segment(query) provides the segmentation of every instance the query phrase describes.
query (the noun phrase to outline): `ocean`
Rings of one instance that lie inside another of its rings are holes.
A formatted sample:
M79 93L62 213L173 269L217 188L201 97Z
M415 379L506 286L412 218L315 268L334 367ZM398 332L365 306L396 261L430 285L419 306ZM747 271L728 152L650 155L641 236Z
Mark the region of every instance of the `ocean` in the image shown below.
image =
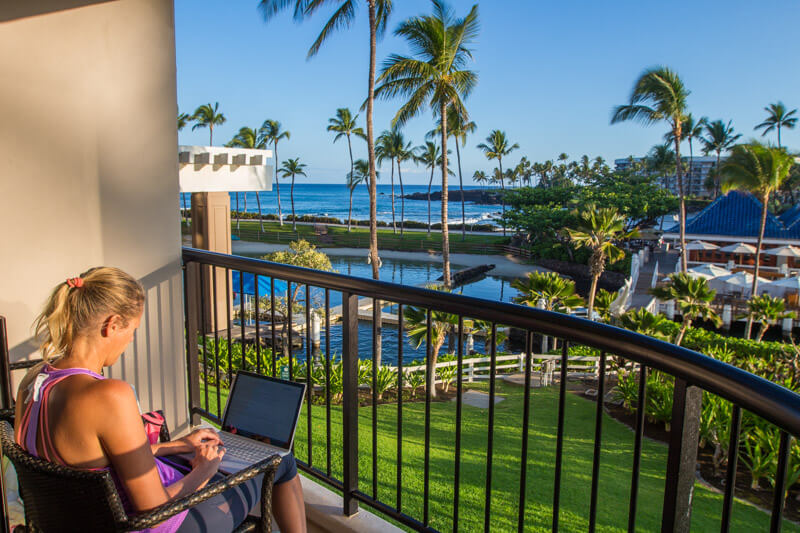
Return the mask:
M348 212L349 198L349 191L345 184L311 184L297 181L294 189L295 211L297 215L307 215L328 216L346 220ZM501 210L501 205L485 205L466 202L465 206L466 224L491 224L494 217L498 216ZM391 184L378 183L377 216L379 221L392 222L391 196ZM352 217L359 220L369 220L369 197L367 187L362 185L354 191ZM426 200L413 200L405 199L405 220L428 223L428 204ZM277 191L273 183L273 191L260 192L263 214L277 214ZM281 197L281 209L284 216L291 214L290 185L289 181L282 181L280 189ZM255 192L239 193L239 209L245 211L245 193L246 195L246 211L254 213L258 212ZM450 201L448 210L451 224L461 222L461 203L457 201ZM441 208L439 202L431 200L431 223L441 222ZM395 182L395 217L399 223L401 204L399 185ZM404 193L427 192L427 185L404 185ZM190 205L189 194L183 192L179 206ZM236 193L231 193L231 209L236 209ZM465 186L465 190L482 188L477 186ZM433 186L431 191L440 191L441 187Z

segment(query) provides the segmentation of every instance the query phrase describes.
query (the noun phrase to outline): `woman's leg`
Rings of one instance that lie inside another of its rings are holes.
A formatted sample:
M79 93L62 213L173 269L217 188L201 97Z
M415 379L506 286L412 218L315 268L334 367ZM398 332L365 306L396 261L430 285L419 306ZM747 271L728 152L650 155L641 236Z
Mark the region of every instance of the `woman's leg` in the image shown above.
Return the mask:
M218 532L222 533L231 531L245 520L249 512L258 501L261 491L262 476L258 476L236 487L230 489L195 506L188 512L177 533L203 533Z
M302 486L298 475L294 457L291 453L283 457L274 479L272 495L272 513L281 533L306 533L306 519Z

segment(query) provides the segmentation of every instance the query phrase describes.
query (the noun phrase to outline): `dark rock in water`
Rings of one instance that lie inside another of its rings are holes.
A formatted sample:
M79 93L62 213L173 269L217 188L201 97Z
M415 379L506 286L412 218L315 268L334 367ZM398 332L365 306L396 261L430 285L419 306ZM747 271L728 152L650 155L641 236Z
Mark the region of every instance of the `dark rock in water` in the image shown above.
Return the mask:
M469 202L483 204L501 204L501 190L489 190L471 189L463 191L464 202ZM427 192L415 192L404 196L404 198L412 200L428 200L428 196ZM449 189L449 201L458 202L462 201L462 195L460 189ZM432 191L429 198L433 201L441 201L441 191Z
M495 268L495 264L487 264L467 268L452 274L451 275L451 287L457 287L463 285L472 281ZM443 281L443 276L439 276L438 281Z

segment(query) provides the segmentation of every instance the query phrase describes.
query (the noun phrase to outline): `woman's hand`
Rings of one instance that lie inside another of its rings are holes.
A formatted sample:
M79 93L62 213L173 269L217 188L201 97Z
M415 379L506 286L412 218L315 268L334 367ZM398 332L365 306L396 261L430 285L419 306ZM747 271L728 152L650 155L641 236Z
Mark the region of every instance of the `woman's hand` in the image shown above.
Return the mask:
M197 428L188 435L180 439L178 439L188 445L190 451L196 451L203 443L222 445L222 442L217 432L209 428Z
M217 443L201 442L195 450L195 454L190 463L192 467L192 472L197 471L201 473L204 480L198 488L202 488L207 482L217 471L220 463L225 453L225 448Z

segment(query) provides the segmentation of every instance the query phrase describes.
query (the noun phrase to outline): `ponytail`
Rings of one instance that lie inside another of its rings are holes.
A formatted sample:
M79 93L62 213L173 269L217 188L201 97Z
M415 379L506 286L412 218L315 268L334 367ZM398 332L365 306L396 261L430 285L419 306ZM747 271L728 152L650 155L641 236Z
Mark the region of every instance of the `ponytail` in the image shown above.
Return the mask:
M118 268L108 267L96 267L84 272L79 278L71 278L55 287L51 294L43 311L34 322L35 336L41 340L40 350L45 361L69 353L76 337L87 332L94 326L99 326L100 321L111 315L121 315L124 326L142 311L144 299L144 292L140 283L131 276Z

